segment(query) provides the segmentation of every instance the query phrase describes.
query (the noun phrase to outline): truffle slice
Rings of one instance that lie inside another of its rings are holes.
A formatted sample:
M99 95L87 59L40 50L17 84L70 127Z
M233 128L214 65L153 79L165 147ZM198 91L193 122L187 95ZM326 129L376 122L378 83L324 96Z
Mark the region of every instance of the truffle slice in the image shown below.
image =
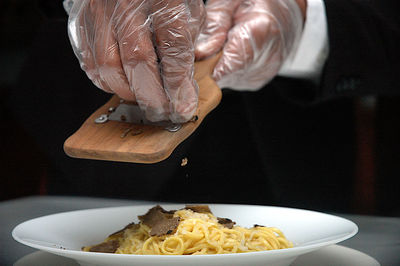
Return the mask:
M230 229L234 228L232 227L237 223L233 221L232 220L227 218L223 218L217 217L218 223L229 229Z
M186 204L185 209L193 210L192 211L200 213L208 213L212 214L212 213L208 205L187 205Z
M180 219L179 217L173 217L173 213L176 211L168 211L164 210L161 206L157 205L149 210L146 214L138 217L141 222L151 228L150 235L153 236L160 236L171 233L178 227Z
M255 223L253 227L265 227L267 226L256 224Z
M120 245L118 240L112 240L105 242L94 246L89 249L90 252L94 252L111 253L115 253L115 252L119 247Z
M139 224L131 223L129 224L122 229L118 231L113 233L114 234L109 235L109 237L114 238L122 237L125 230L128 229L133 229L138 230L140 226Z

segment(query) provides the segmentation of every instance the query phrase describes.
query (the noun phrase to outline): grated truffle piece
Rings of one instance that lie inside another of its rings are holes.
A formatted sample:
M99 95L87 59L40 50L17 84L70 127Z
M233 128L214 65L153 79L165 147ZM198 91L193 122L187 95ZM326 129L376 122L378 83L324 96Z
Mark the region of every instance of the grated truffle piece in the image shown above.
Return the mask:
M192 211L200 213L208 213L212 214L212 213L208 205L187 205L186 204L185 209L193 210Z
M267 226L256 224L255 223L253 227L265 227Z
M150 234L152 236L161 236L167 234L172 234L172 233L178 226L180 221L180 217L174 217L170 219L165 219L161 221L152 227Z
M115 252L119 247L120 245L118 240L113 240L102 243L101 243L92 247L91 247L89 251L92 252L110 253L115 253Z
M218 223L229 229L230 229L234 228L232 227L237 223L233 221L232 220L227 218L223 218L217 217Z
M151 228L150 235L153 236L161 236L167 234L171 234L178 226L180 221L180 217L173 217L173 213L176 211L168 211L164 210L161 206L157 205L149 210L146 214L138 217L141 222Z
M134 222L132 223L131 223L127 225L123 228L120 230L109 235L109 237L117 238L118 237L122 237L123 234L126 229L133 229L138 230L140 226L139 224L135 224Z

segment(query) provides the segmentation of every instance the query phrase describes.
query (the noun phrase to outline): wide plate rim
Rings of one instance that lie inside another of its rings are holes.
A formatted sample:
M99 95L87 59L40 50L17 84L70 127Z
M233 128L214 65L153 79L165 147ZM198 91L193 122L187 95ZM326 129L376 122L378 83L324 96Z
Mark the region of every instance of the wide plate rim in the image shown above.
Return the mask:
M312 210L298 208L263 205L239 204L207 203L189 203L192 204L208 204L212 209L212 206L225 207L223 206L238 207L260 207L268 209L281 209L292 211L297 211L307 213L313 213L319 215L326 216L347 222L352 226L352 231L342 236L322 242L294 247L289 249L261 251L245 253L225 254L216 254L193 256L171 255L145 255L123 254L97 253L93 253L77 250L61 249L58 247L50 247L33 243L26 239L19 237L17 231L27 224L39 220L60 215L67 215L79 213L111 210L115 209L148 208L158 204L165 208L176 206L184 206L184 203L156 203L158 202L142 204L92 208L77 210L55 213L33 218L20 223L12 229L12 236L15 241L25 245L36 249L71 258L77 256L84 258L96 257L113 258L138 258L146 260L158 259L169 260L206 260L218 258L230 258L235 257L242 258L250 256L253 257L270 255L268 256L280 255L283 253L289 256L297 256L300 254L304 254L323 247L338 243L350 238L357 234L358 230L357 224L350 220L336 215Z

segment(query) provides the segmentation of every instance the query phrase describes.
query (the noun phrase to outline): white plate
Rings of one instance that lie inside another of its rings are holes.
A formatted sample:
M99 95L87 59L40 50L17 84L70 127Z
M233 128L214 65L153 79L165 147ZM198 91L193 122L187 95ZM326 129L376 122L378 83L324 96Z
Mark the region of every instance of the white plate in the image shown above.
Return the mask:
M278 227L283 231L287 238L293 242L296 247L288 249L236 254L188 256L135 255L94 253L80 251L81 247L101 242L111 233L117 231L132 221L137 222L137 216L146 213L153 205L134 206L85 210L56 214L33 219L18 225L12 232L14 239L23 244L45 251L74 259L82 265L135 265L139 266L184 265L210 265L219 266L250 265L255 266L270 263L276 266L286 266L291 264L298 256L329 245L334 244L349 238L356 234L358 230L357 226L351 221L335 216L311 211L288 208L242 205L208 204L216 216L229 218L235 221L239 226L251 227L255 224ZM185 205L175 204L162 204L166 210L183 208Z
M363 253L353 249L337 245L330 245L330 246L322 248L312 252L299 256L290 266L319 266L323 265L336 266L351 265L374 266L380 266L380 264L373 258ZM15 263L14 266L44 266L42 265L51 266L80 266L77 262L71 259L62 257L45 252L39 251L26 255Z

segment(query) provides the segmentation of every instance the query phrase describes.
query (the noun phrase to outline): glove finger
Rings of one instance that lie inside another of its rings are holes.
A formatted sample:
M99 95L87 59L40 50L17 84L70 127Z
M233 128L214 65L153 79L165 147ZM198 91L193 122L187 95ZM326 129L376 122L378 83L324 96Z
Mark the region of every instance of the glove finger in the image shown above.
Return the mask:
M71 10L69 17L68 24L68 33L71 44L74 52L79 62L81 67L85 72L90 80L98 87L106 91L111 93L113 91L107 86L101 86L100 76L97 69L94 58L92 50L93 50L92 36L93 32L93 20L91 15L88 15L89 10L88 7L89 2L77 1Z
M189 18L188 25L192 36L192 40L196 41L201 31L204 27L206 18L206 11L205 6L203 2L203 0L186 0L187 3L187 7L190 13Z
M134 93L129 86L128 80L123 69L120 55L118 42L115 35L113 22L116 8L116 3L107 1L92 1L93 5L97 5L91 11L95 12L93 30L94 28L92 44L93 42L93 51L95 63L97 67L100 78L100 82L103 87L107 87L123 99L129 101L137 101Z
M196 47L196 59L202 59L206 57L210 56L216 53L221 50L226 40L228 33L232 26L233 22L233 17L235 12L237 8L240 4L241 0L233 0L228 2L223 0L211 0L207 2L206 9L206 18L205 25L199 36L197 40Z
M121 15L115 18L116 26L116 30L123 67L131 88L135 93L137 101L141 109L145 112L146 118L152 121L157 121L168 120L169 110L169 101L163 87L157 60L158 60L152 40L152 35L150 27L151 19L148 15L149 9L149 1L143 0L141 1L120 1L121 5L119 5L118 12Z
M192 118L197 108L198 100L198 87L193 77L194 69L194 40L188 22L190 19L190 12L187 8L186 1L182 0L173 0L169 1L156 1L153 7L158 12L154 12L153 23L155 38L155 42L159 57L162 71L163 84L170 101L170 120L177 123L185 122Z
M213 76L220 86L224 87L239 88L258 88L270 80L279 70L282 60L279 30L268 15L259 15L246 13L247 19L242 16L235 16L237 24L232 29L229 33L226 45L224 46L223 55L214 69Z

